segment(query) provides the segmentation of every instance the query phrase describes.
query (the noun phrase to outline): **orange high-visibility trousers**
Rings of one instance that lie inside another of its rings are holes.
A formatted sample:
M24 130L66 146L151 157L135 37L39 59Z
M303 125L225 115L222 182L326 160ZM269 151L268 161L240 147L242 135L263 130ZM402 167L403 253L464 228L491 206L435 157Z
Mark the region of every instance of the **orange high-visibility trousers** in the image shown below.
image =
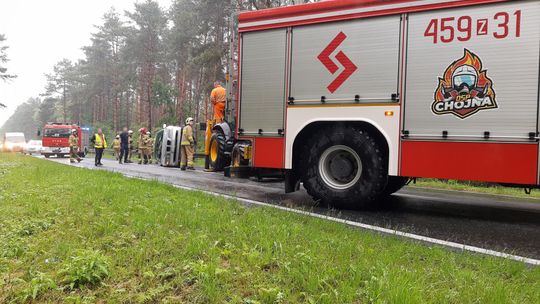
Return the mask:
M215 103L213 108L214 114L214 119L216 122L217 123L223 122L224 118L225 107L225 103L223 102L219 102Z

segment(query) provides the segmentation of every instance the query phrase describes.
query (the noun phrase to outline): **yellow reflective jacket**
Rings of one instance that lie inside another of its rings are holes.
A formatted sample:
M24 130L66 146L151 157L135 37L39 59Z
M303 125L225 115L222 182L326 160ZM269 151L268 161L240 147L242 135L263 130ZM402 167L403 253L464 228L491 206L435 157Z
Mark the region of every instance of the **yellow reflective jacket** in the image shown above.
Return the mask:
M182 139L181 144L182 146L186 146L190 145L194 143L193 132L192 127L189 125L188 125L184 127L182 133Z
M107 144L106 139L104 134L103 134L100 136L99 134L95 134L94 139L95 139L94 142L95 143L94 146L96 148L107 148ZM102 139L103 137L103 141L102 143Z

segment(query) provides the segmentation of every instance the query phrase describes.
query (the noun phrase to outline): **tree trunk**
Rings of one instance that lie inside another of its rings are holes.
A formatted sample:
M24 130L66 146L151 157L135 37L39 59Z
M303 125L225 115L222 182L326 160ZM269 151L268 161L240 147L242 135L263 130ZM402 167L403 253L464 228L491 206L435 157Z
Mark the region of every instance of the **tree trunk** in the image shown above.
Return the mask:
M186 96L186 68L185 68L181 71L183 72L177 71L177 91L178 93L176 107L176 116L178 120L179 125L182 125L184 118L184 111L183 109ZM179 75L181 72L181 76Z
M119 129L119 116L120 104L120 100L118 94L115 94L115 98L113 112L113 129L116 131L120 130Z
M63 123L67 123L66 106L67 108L66 91L66 81L64 78L63 83L63 110L62 108L63 116Z
M148 130L152 130L153 123L152 116L153 116L152 113L153 111L151 101L151 92L152 92L150 87L147 88L147 93L148 113Z

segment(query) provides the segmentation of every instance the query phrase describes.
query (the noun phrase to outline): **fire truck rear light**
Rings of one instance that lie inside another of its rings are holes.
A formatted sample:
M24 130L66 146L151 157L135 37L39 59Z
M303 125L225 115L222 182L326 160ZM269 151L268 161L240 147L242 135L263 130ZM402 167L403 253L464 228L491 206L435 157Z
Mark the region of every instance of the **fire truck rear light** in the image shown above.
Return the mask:
M385 116L390 117L394 116L394 112L392 111L386 111L385 114Z

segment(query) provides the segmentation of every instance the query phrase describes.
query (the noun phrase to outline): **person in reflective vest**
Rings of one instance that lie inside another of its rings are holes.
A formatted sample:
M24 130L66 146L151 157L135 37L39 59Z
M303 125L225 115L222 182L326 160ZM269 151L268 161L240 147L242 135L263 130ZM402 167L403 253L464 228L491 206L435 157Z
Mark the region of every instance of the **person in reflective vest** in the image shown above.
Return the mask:
M224 120L226 96L226 89L221 86L220 82L216 81L214 84L214 88L211 93L211 101L213 105L214 117L214 119L216 123L220 123Z
M186 125L183 129L182 133L181 148L181 170L185 171L187 167L188 170L195 170L194 165L193 159L194 155L194 145L195 143L193 135L193 128L192 130L193 122L193 118L190 117L186 119Z
M107 148L107 144L105 136L103 133L101 128L98 128L98 129L97 133L93 136L92 140L91 140L94 146L95 150L95 166L104 166L102 165L101 161L103 154L104 149Z
M75 159L77 162L81 162L82 159L79 157L78 153L79 151L77 130L76 129L72 129L72 133L69 138L70 154L70 161L71 163L75 163Z

